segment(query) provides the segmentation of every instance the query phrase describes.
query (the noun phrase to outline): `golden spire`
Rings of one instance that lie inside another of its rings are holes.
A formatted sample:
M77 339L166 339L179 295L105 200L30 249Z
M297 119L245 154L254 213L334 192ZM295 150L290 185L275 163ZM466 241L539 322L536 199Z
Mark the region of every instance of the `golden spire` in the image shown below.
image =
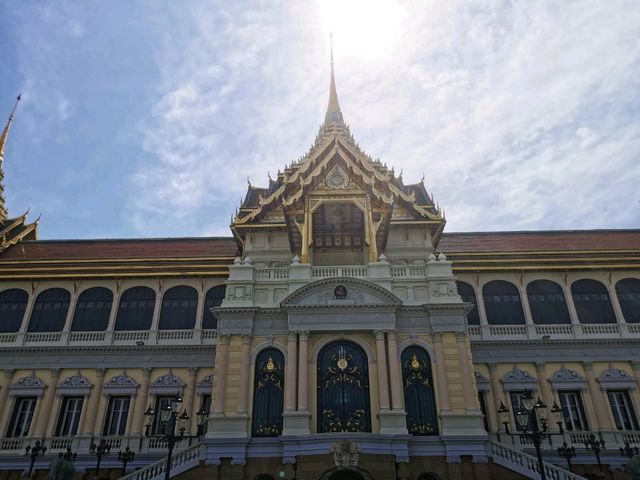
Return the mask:
M345 123L344 122L343 116L339 106L337 93L335 84L334 71L333 55L332 42L332 35L330 35L331 45L331 73L330 90L329 101L327 111L325 117L325 124L334 123L341 124Z
M4 155L4 149L7 141L8 135L14 116L18 103L21 98L20 93L17 98L8 120L0 136L0 220L6 220L8 215L5 205L4 190L4 171L3 167Z

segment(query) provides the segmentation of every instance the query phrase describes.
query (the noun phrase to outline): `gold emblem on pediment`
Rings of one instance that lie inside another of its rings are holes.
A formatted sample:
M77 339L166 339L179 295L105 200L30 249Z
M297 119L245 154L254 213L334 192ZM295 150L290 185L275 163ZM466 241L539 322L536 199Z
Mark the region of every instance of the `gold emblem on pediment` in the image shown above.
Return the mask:
M265 368L266 371L271 372L275 371L276 369L275 363L274 362L271 356L269 356Z
M358 189L357 185L353 182L349 176L339 165L335 165L325 177L323 182L320 183L319 189L324 190L349 190Z
M410 364L410 365L413 370L419 370L421 366L419 361L416 355L414 353Z

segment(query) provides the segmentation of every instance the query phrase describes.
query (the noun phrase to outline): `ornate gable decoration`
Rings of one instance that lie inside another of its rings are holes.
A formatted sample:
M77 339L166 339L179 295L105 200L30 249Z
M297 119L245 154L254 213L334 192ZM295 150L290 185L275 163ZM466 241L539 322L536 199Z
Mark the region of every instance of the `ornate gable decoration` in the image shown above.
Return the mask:
M32 374L29 376L23 377L10 386L10 395L13 396L17 395L26 396L42 396L46 385L39 378Z
M475 374L475 378L478 392L479 391L483 391L483 392L491 390L490 389L490 381L484 375L479 372L474 372Z
M614 368L610 368L602 373L598 379L602 390L615 389L634 389L636 386L634 377L622 370Z
M66 378L59 383L57 387L58 391L57 390L58 395L80 395L85 396L89 395L90 390L92 385L84 376L80 375L75 375Z
M555 373L549 380L555 390L577 390L586 388L586 379L579 374L574 370L563 367Z
M196 394L211 394L213 385L213 379L215 375L211 374L204 377L198 384L196 390Z
M501 379L504 389L508 391L517 390L523 390L527 389L532 391L537 390L537 379L527 372L515 366L512 371L509 372Z
M318 189L323 190L354 190L358 189L358 186L350 177L339 165L335 165L325 177L323 181L318 185Z
M124 373L111 378L103 385L104 395L128 395L135 396L139 384L133 379Z
M155 395L170 394L182 394L185 384L176 376L172 374L167 374L159 377L152 383L150 388L151 394Z

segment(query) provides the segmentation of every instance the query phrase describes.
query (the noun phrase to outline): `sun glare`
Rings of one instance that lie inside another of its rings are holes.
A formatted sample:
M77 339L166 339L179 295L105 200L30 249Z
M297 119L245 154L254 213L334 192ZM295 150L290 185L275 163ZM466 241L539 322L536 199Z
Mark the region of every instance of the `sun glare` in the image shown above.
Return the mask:
M351 55L366 59L374 60L386 57L393 49L400 33L400 7L397 2L390 0L322 0L320 5L323 28L327 34L332 33L334 40L334 48L337 56Z

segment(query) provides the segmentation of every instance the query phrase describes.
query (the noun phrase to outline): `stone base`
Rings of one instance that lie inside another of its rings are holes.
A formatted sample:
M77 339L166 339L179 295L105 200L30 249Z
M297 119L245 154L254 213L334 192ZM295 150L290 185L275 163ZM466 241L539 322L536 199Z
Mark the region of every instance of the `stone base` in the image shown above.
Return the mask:
M246 414L223 415L215 414L209 418L206 438L224 437L227 438L248 438L249 436L247 429L248 415Z
M441 434L443 437L456 436L479 436L486 437L487 434L484 428L483 417L481 413L473 413L457 414L449 412L441 412L440 416L441 422Z
M406 412L403 410L381 410L378 415L380 423L380 434L407 434L406 421Z
M307 411L285 411L283 414L283 429L282 436L293 435L310 435L310 413Z

